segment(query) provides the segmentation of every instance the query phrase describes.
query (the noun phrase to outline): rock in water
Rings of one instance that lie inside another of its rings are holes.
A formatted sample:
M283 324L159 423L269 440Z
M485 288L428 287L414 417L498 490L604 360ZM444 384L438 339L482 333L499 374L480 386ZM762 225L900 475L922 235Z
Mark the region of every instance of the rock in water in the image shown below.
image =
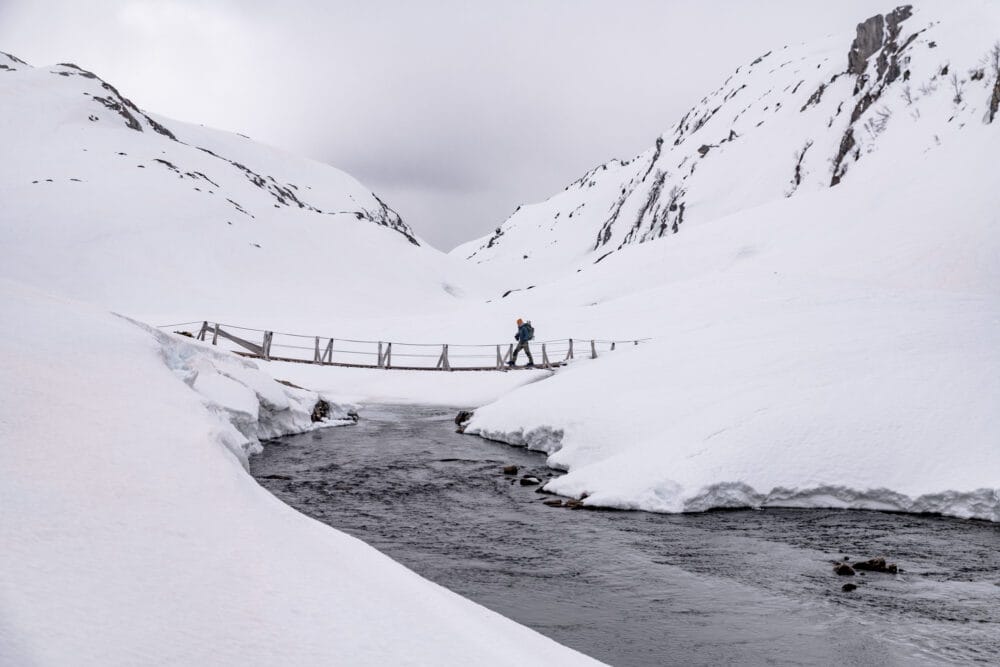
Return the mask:
M861 562L855 563L855 569L862 570L895 574L899 571L895 564L887 564L884 558L878 557Z
M855 574L855 570L849 565L845 563L838 563L834 565L834 571L837 575L844 576L852 576Z
M322 421L328 418L330 411L330 406L325 400L319 399L313 409L311 416L311 420L313 423Z
M537 485L541 483L541 481L539 478L532 476L526 475L520 479L520 483L522 486Z
M472 418L473 414L471 411L461 410L463 411L459 411L455 418L455 425L461 426Z
M548 499L542 502L544 505L552 507L561 507L563 504L562 500L558 499Z
M508 475L516 475L518 472L518 466L514 465L508 465L503 467L503 474Z
M851 583L847 583L842 586L842 591L846 592L850 592L856 590L858 586L855 584Z

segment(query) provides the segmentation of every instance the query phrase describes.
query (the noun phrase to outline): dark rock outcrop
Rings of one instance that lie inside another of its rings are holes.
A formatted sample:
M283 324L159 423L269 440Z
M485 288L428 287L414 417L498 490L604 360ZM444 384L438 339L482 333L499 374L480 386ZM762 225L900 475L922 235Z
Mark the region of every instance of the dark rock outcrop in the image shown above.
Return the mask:
M518 471L518 466L514 465L508 465L503 467L503 475L517 475Z
M855 584L851 583L847 583L842 586L842 591L845 592L850 592L855 590L859 587Z
M311 421L315 423L326 420L330 414L330 407L329 403L322 399L319 399L312 410L311 417Z
M855 563L854 567L859 570L895 574L898 572L898 567L894 564L887 564L884 558L879 557L860 562Z
M837 575L844 576L855 576L855 570L851 566L846 563L838 563L834 565L834 571Z
M992 123L996 117L998 112L1000 109L1000 75L999 73L994 84L988 113L988 123Z

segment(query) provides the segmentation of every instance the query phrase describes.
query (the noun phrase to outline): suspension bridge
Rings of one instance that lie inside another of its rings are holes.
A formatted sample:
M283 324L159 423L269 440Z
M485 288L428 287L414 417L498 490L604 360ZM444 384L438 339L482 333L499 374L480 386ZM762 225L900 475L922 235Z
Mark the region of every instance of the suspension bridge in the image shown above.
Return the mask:
M495 344L437 344L363 340L278 332L207 321L195 321L161 326L159 328L220 346L242 356L264 360L333 366L395 370L444 371L503 371L526 368L526 366L509 366L515 347L513 343ZM530 342L536 368L555 369L579 358L595 358L624 346L636 346L650 339L614 340L569 338Z

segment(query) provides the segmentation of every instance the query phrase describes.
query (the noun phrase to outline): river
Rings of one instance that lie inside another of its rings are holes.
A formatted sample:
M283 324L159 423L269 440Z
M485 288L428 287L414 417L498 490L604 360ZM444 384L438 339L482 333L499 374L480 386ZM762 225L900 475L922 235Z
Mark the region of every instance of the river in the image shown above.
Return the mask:
M551 508L542 503L551 497L518 482L525 472L545 480L558 473L547 468L542 454L455 433L454 409L418 406L369 406L356 426L326 429L269 443L251 462L251 471L260 483L297 510L367 542L423 576L582 652L615 665L825 664L858 665L965 663L1000 664L1000 526L991 523L887 513L833 510L751 510L678 515ZM833 573L832 563L846 555L852 562L882 555L904 570L896 575L873 573L844 578ZM518 477L503 475L503 465L519 465ZM859 585L854 592L841 591L847 581Z

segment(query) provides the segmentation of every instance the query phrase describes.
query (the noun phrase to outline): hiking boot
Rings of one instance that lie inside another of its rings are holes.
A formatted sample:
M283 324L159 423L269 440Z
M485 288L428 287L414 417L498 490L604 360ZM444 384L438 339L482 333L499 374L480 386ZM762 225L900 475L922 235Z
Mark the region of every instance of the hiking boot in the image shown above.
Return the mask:
M535 366L536 365L532 362L529 362L526 367L529 368L534 368Z
M514 361L510 361L507 363L508 367L513 367L515 366L515 362Z

